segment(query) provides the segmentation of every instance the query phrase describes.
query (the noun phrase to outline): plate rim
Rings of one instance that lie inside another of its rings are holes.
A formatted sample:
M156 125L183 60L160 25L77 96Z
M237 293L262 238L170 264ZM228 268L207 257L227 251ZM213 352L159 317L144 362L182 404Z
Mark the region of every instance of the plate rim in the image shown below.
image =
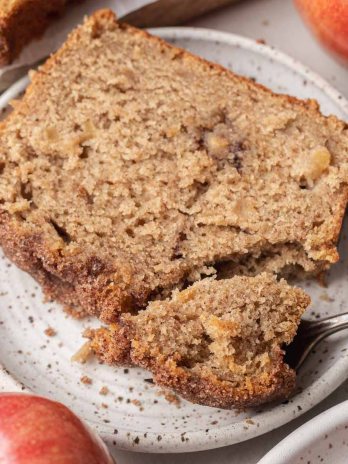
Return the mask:
M186 433L190 437L189 441L182 442L181 433L161 432L162 439L158 444L157 439L158 433L148 431L147 440L141 440L138 445L134 448L132 432L129 436L129 430L118 428L117 447L135 452L172 453L190 452L207 450L239 443L272 431L300 416L316 405L336 389L342 382L348 378L348 355L343 355L326 371L325 376L318 379L309 387L296 395L286 404L281 404L270 410L257 415L258 424L262 420L262 426L249 426L245 430L245 421L213 428L209 428L209 433L201 430ZM297 60L277 49L268 45L258 43L254 40L239 35L207 28L185 27L165 27L149 29L149 32L164 39L197 39L203 41L224 43L233 47L237 46L265 56L283 64L310 81L337 105L348 120L348 100L324 79ZM0 111L7 106L9 102L25 89L29 82L29 78L24 76L5 91L0 97ZM22 390L25 388L0 364L0 382ZM109 446L113 447L114 435L101 431L100 434ZM310 390L311 396L307 395ZM301 408L296 407L301 404Z
M293 462L292 460L301 450L305 450L320 438L325 433L329 433L333 429L348 422L348 399L328 409L317 415L297 428L283 439L266 454L262 458L258 464L275 464L286 458L287 462ZM291 447L288 447L289 443L291 443Z

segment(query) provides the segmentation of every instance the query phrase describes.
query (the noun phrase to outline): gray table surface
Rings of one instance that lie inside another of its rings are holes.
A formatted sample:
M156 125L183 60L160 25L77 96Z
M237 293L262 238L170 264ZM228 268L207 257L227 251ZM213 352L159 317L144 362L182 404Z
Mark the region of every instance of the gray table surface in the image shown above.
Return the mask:
M273 45L303 62L326 79L348 98L348 69L338 64L328 55L323 51L302 23L293 5L292 0L245 0L240 3L191 22L187 25L202 27L206 27L235 33L256 39L264 39L268 44ZM283 438L309 419L336 404L348 399L348 381L325 400L303 416L276 430L254 439L235 445L215 450L196 453L156 455L118 451L115 455L118 464L172 464L180 462L180 464L254 464Z

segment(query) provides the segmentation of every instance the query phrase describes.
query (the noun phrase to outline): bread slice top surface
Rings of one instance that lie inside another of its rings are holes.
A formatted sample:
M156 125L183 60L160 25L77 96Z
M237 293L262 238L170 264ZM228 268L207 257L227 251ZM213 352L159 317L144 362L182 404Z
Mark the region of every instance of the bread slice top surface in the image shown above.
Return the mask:
M97 315L104 309L108 298L108 317L130 304L140 305L161 288L172 288L184 280L196 280L215 271L214 264L228 261L238 262L249 255L258 257L273 250L281 267L298 263L312 272L319 271L338 259L336 243L347 198L348 133L346 124L333 117L323 118L315 103L277 95L216 65L204 61L130 26L118 24L110 11L99 11L73 32L64 46L34 75L26 94L0 128L0 158L2 169L0 180L1 221L0 240L12 257L24 267L25 253L34 254L43 269L74 288L76 302Z
M119 323L95 332L92 338L92 347L101 358L110 363L122 364L129 363L149 369L153 374L155 382L173 389L190 400L216 407L242 406L261 403L276 398L283 398L291 392L295 384L295 373L283 362L283 346L290 343L295 335L302 314L310 303L310 298L300 289L291 287L283 280L277 282L274 276L264 273L254 277L235 276L231 279L219 280L205 279L182 291L175 291L171 299L151 302L146 309L133 316L122 315Z

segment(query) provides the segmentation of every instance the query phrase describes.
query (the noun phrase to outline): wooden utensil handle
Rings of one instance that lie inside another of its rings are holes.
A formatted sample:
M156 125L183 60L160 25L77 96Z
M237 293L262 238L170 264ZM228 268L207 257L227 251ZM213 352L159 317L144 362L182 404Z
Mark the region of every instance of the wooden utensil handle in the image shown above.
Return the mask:
M132 24L138 27L150 27L173 26L184 23L189 20L213 10L236 2L237 0L158 0L137 10L132 12L121 18L122 21Z

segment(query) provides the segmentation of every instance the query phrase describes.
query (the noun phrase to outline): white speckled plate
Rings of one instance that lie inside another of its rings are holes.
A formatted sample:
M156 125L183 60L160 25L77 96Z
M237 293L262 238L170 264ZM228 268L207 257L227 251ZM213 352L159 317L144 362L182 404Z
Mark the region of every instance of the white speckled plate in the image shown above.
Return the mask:
M77 321L67 317L58 305L43 303L42 293L34 281L2 257L0 261L0 361L6 369L0 376L1 389L5 390L25 388L61 401L72 408L101 434L108 444L136 451L167 452L180 452L209 449L239 442L271 430L295 418L319 402L348 377L348 333L341 333L327 340L308 361L299 377L299 391L290 401L241 413L197 406L183 401L178 405L167 402L158 388L144 381L150 375L139 369L117 369L100 365L95 361L82 365L71 363L70 358L83 343L81 333L85 327L99 325L95 320ZM323 80L290 58L268 47L238 36L202 29L182 28L156 29L155 33L206 58L216 61L240 73L253 78L277 91L304 97L317 97L325 113L333 113L348 119L348 103ZM326 291L314 282L306 286L314 301L310 316L325 316L346 310L348 270L344 254L348 244L344 233L341 244L342 262L335 266L329 278L329 286ZM0 108L6 107L7 103L25 88L28 80L22 80L0 97ZM45 335L45 329L50 326L58 332L52 337ZM91 385L80 381L82 375L94 379ZM104 385L110 390L105 396L99 393Z
M283 440L261 459L258 464L304 464L308 463L339 464L346 464L348 453L348 401L345 401L318 415L297 429Z

